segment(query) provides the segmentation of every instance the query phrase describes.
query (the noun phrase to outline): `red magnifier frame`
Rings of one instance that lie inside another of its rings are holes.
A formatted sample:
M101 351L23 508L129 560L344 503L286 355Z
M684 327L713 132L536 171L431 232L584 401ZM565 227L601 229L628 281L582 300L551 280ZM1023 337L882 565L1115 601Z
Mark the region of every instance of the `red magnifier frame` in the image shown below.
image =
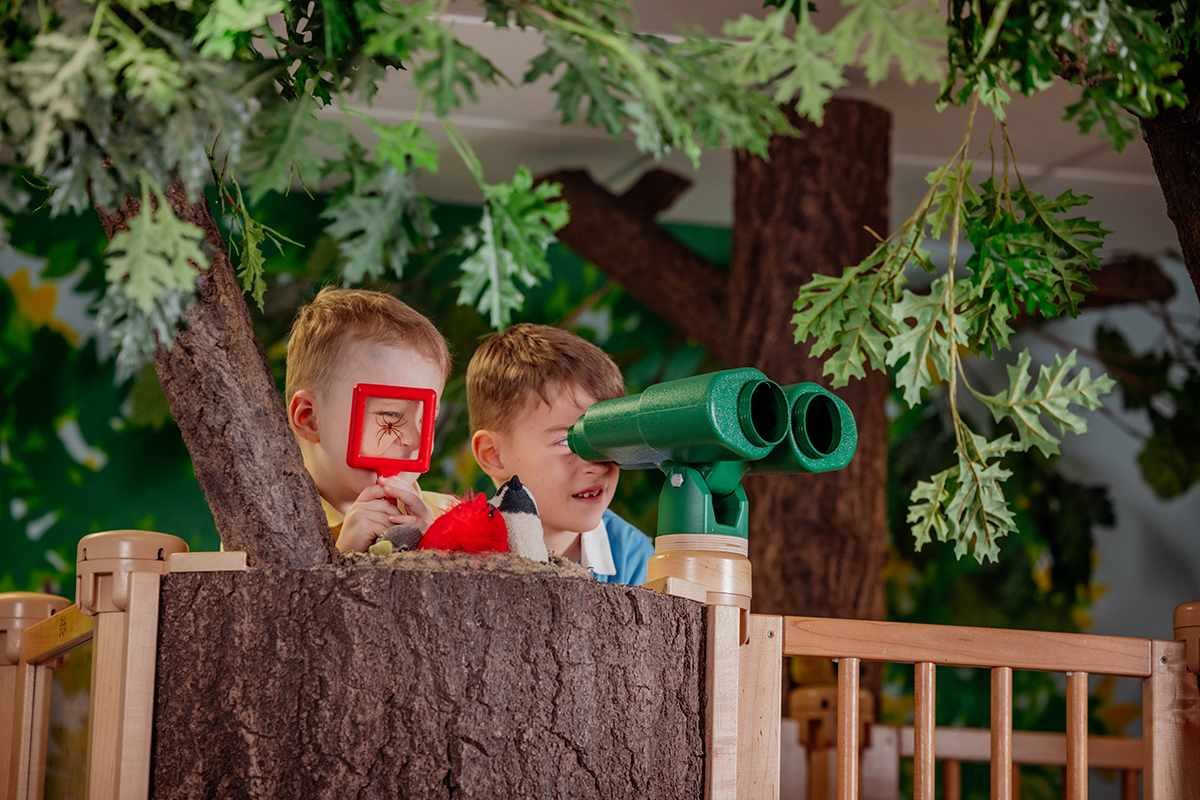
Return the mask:
M379 477L390 477L402 472L426 473L430 466L433 443L436 402L436 392L432 389L376 384L359 384L354 387L352 403L347 454L347 464L354 468L374 470ZM365 456L361 453L363 440L363 427L366 421L366 402L368 398L381 398L419 401L423 404L419 452L416 458L410 459Z

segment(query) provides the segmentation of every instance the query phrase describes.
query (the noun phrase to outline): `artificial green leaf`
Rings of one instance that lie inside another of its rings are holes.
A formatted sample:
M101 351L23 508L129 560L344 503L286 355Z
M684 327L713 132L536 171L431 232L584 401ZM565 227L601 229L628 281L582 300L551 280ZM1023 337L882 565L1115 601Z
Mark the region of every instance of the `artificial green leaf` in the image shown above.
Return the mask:
M197 27L193 42L200 46L200 57L217 56L228 61L233 57L238 44L236 35L260 29L267 25L267 19L272 15L282 13L286 7L284 0L213 0L212 5Z
M160 115L164 116L170 112L179 94L187 84L179 62L165 50L146 47L137 36L123 27L113 29L118 46L109 51L107 56L109 69L119 76L126 93L131 97L144 100L152 104Z
M1062 434L1069 430L1080 434L1087 430L1086 420L1069 409L1074 403L1093 410L1103 405L1099 396L1111 390L1116 383L1105 374L1092 379L1089 367L1085 367L1068 381L1064 382L1077 361L1074 349L1065 359L1056 355L1053 365L1040 367L1038 382L1032 389L1028 388L1031 377L1028 372L1032 359L1028 350L1021 352L1017 364L1007 367L1011 386L1008 391L979 398L989 405L996 422L1007 417L1015 424L1023 449L1035 446L1046 456L1058 453L1058 439L1043 426L1040 418L1044 413Z
M945 542L954 534L951 520L947 517L944 509L949 503L960 469L956 466L942 471L932 476L931 481L920 481L911 493L907 516L915 542L915 546L918 551L932 540L931 535L936 535L938 541Z
M521 307L523 296L516 282L529 286L550 273L544 252L554 238L553 233L567 222L566 202L554 201L561 188L558 184L533 184L532 176L525 167L520 167L510 184L484 185L486 206L480 223L464 235L460 250L468 253L454 286L460 289L460 304L474 305L487 316L493 328L502 328L507 324L513 312Z
M12 66L12 81L27 97L32 128L26 147L28 166L35 172L42 172L47 163L50 151L61 144L64 129L68 124L79 120L93 99L111 97L115 90L103 49L95 37L77 38L54 32L39 34L34 40L34 48L28 59Z
M251 205L257 204L268 191L288 192L295 177L313 180L320 175L327 160L312 145L310 140L315 139L333 147L345 147L347 137L341 126L332 122L318 119L314 116L315 104L311 99L304 98L291 103L279 103L259 114L255 121L262 132L248 142L244 159L252 165L246 182L250 185L249 198Z
M849 11L835 26L829 34L835 41L837 61L842 64L857 64L865 67L867 80L873 85L884 79L890 70L893 58L897 60L901 77L911 85L918 79L934 82L940 81L942 77L938 48L933 44L945 38L945 26L938 14L925 3L910 4L908 0L843 0Z
M1077 196L1069 190L1052 200L1023 188L1014 194L1014 199L1025 214L1024 221L1035 232L1046 238L1046 257L1050 263L1046 282L1052 286L1056 302L1074 316L1086 290L1094 288L1081 270L1092 270L1099 267L1100 259L1096 252L1108 232L1095 222L1081 217L1061 219L1065 212L1090 200L1089 196Z
M802 343L810 337L814 339L812 355L819 356L834 346L835 339L849 313L855 306L856 296L852 289L852 282L862 274L863 266L845 268L841 276L834 277L821 274L814 275L810 281L802 286L793 306L796 312L790 322L796 326L794 337L795 343Z
M432 203L415 189L412 173L405 173L389 165L381 170L362 187L361 193L347 194L328 207L320 216L332 220L326 230L338 243L339 252L344 260L343 275L352 283L381 277L387 267L399 278L410 255L421 240L435 237L438 230L431 217Z
M806 0L785 0L763 20L745 14L736 21L725 23L724 32L727 37L746 40L731 46L728 57L735 65L734 75L741 83L762 85L773 88L775 101L782 104L795 103L797 113L821 124L823 120L823 108L835 91L848 83L842 69L833 59L834 39L820 32L813 24L809 16ZM786 34L787 22L794 17L796 21L794 36L790 37Z
M996 464L985 465L962 458L960 453L960 459L957 492L947 505L947 512L956 522L955 536L956 540L955 555L961 557L971 551L980 564L986 559L994 562L998 560L999 548L997 540L1016 529L1013 515L1004 497L1001 485L1012 473Z
M163 291L194 289L198 277L197 269L207 268L208 260L199 246L205 236L199 226L179 220L161 198L144 186L142 197L142 212L127 222L128 230L116 232L107 248L105 277L111 288L119 287L120 292L134 301L142 313L150 313Z
M435 20L434 4L428 0L410 3L397 1L380 3L380 9L365 9L360 20L368 33L364 46L364 52L369 56L386 56L402 61L409 61L416 52L436 48L438 36L438 26Z
M415 120L395 126L384 125L373 120L368 120L368 127L380 138L375 151L379 160L389 163L401 172L408 172L411 168L422 169L435 174L438 169L438 144L434 142L427 130L421 127Z
M1187 453L1172 434L1168 426L1163 426L1164 430L1156 432L1147 439L1137 458L1144 479L1159 498L1168 499L1176 498L1192 487L1200 478L1200 463L1195 458L1195 453Z
M555 107L561 114L564 125L577 122L580 104L587 102L584 119L588 124L602 128L611 135L620 135L624 128L622 117L622 103L616 94L620 90L597 61L600 54L599 48L585 46L562 34L547 36L545 41L547 49L532 61L523 79L524 83L533 83L541 77L552 75L562 66L562 74L550 88L557 96Z
M934 189L926 219L932 238L939 238L950 229L956 205L960 196L962 203L968 206L978 205L981 200L980 194L970 182L972 163L968 161L958 165L952 164L944 168L932 171L927 175L926 180Z
M237 275L241 281L243 292L249 293L260 311L263 311L265 289L264 260L260 245L266 236L263 225L247 215L244 220L244 232Z
M431 57L421 61L414 71L414 82L433 99L438 116L443 117L462 105L460 91L473 102L478 102L475 86L476 81L486 84L495 84L502 75L490 61L477 51L462 44L449 27L438 26L438 35Z
M891 347L887 355L887 365L895 366L904 360L896 375L896 384L904 390L904 401L912 406L919 402L922 390L931 389L938 383L948 379L953 368L957 348L968 344L966 325L952 317L952 303L947 296L948 292L947 280L945 276L934 281L928 295L918 295L908 290L903 291L900 300L892 306L892 316L901 328L891 340ZM915 321L911 326L906 323L910 319Z

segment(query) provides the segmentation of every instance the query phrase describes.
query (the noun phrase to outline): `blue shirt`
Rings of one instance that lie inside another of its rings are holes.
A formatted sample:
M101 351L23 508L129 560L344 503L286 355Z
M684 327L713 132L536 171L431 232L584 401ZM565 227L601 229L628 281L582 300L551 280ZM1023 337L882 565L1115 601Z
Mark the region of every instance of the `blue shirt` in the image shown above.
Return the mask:
M647 561L654 552L654 545L646 535L607 508L598 527L581 535L581 564L593 571L596 581L619 584L640 585L646 583Z

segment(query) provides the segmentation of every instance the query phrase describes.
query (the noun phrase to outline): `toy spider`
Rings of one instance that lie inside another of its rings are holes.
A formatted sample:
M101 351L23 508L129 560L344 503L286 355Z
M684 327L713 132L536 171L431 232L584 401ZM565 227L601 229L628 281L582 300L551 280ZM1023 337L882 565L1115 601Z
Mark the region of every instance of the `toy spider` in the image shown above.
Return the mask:
M402 447L403 445L402 429L408 422L408 417L393 411L380 412L376 415L379 420L379 429L377 433L377 445L382 446L383 437L390 435L395 438Z

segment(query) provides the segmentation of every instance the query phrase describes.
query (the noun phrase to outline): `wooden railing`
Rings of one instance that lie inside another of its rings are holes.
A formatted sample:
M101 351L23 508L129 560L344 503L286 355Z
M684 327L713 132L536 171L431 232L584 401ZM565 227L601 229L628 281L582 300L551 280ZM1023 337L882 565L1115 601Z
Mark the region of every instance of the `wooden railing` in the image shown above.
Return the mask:
M837 800L858 799L859 757L858 681L860 661L906 662L915 664L915 714L911 731L901 731L901 753L914 758L914 800L933 800L935 780L935 752L945 761L990 760L992 800L1013 800L1015 763L1061 763L1065 766L1065 796L1071 800L1086 798L1090 746L1106 747L1103 758L1092 758L1093 765L1143 770L1146 800L1185 797L1200 786L1200 696L1196 676L1187 672L1185 642L1115 637L796 617L781 619L783 630L782 655L838 659ZM1090 673L1142 678L1144 705L1142 757L1134 764L1127 745L1115 750L1106 742L1087 736L1087 681ZM989 668L991 675L991 731L964 733L935 728L935 667L944 665ZM1065 672L1067 692L1067 723L1064 735L1014 734L1012 727L1012 670ZM1045 747L1043 756L1030 751Z

